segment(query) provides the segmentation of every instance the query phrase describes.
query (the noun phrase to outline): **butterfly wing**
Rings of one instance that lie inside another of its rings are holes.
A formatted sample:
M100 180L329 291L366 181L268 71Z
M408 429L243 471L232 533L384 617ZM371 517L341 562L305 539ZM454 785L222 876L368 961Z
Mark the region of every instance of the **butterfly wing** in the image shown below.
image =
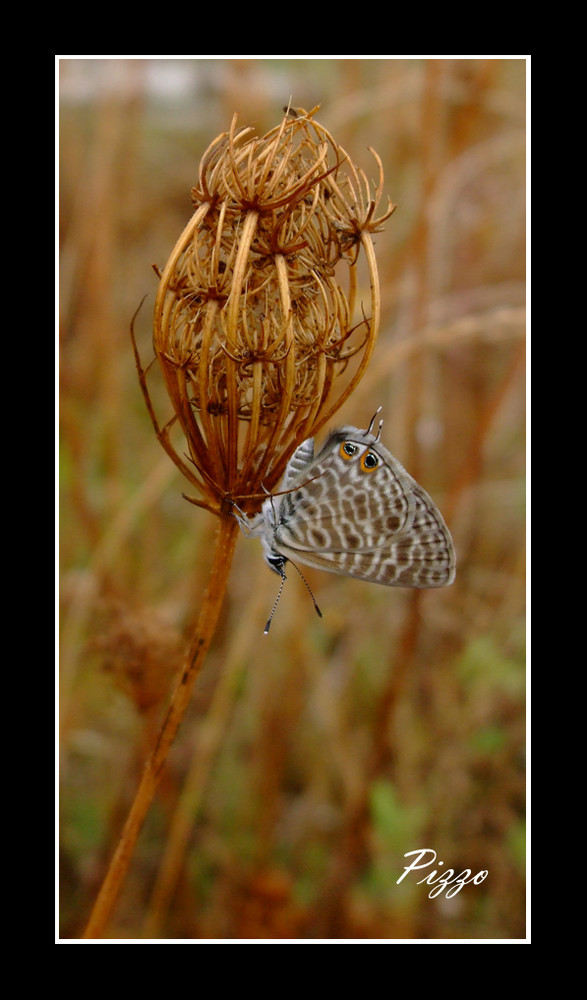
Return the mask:
M439 511L429 496L409 475L395 458L372 436L353 428L343 428L331 436L318 456L309 463L297 480L297 487L280 499L271 546L285 557L313 567L383 585L418 588L441 587L453 582L455 571L455 555L451 536ZM349 441L357 445L357 452L350 460L341 453L342 444ZM377 456L376 466L370 469L360 460L368 452Z

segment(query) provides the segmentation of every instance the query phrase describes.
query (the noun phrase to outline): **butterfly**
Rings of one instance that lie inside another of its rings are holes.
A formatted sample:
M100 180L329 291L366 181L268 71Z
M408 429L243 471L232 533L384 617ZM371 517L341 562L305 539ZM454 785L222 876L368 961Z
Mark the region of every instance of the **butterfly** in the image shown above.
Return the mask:
M297 568L296 563L382 585L413 588L435 588L451 584L455 578L456 558L452 538L439 510L426 492L380 442L382 420L376 435L372 431L378 410L366 431L346 425L332 432L316 456L313 439L306 439L292 455L276 494L267 497L259 514L249 518L237 515L243 529L247 534L260 537L267 565L285 581L285 566L289 560Z

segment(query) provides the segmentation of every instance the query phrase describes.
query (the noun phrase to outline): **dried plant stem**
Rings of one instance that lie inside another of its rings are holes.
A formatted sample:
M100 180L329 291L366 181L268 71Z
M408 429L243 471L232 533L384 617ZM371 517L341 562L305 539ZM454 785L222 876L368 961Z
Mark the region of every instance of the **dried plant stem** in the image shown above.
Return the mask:
M163 766L191 697L193 686L201 668L215 631L225 592L238 530L238 523L230 516L220 518L213 561L208 585L204 598L197 625L187 656L186 661L158 735L154 749L146 763L138 789L124 828L83 937L96 939L102 937L130 863L141 828L154 796L161 774Z

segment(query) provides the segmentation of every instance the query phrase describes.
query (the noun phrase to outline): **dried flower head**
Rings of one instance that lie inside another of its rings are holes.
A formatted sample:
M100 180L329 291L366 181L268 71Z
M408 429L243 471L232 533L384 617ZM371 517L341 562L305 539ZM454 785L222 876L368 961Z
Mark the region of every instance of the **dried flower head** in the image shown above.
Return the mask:
M94 620L95 636L89 647L101 652L103 662L103 669L111 675L118 688L131 699L138 711L143 714L155 709L168 694L170 680L182 662L184 641L179 632L164 620L156 610L150 608L135 612L114 599L104 599L98 603Z
M158 428L146 389L144 372L139 368L143 390L161 442L200 496L192 501L216 513L228 512L233 500L249 513L259 508L264 490L274 489L294 448L324 425L354 389L371 355L379 323L379 285L371 236L396 207L390 204L381 219L374 218L382 187L381 162L374 152L380 179L373 194L367 178L313 116L314 111L287 111L279 125L258 139L250 127L237 128L235 115L229 131L216 138L202 157L198 185L191 191L195 210L161 274L154 315L154 348L175 413L166 427ZM357 262L363 250L369 273L370 304L357 301ZM190 465L173 448L169 434L174 422L179 423L187 441Z

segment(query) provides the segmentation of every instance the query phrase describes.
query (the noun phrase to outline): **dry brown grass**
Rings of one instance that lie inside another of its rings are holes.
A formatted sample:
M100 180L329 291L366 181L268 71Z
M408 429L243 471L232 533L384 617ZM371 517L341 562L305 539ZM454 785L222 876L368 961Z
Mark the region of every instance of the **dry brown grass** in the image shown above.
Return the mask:
M235 110L261 132L274 126L291 94L295 105L321 104L320 120L367 172L373 168L367 146L375 146L383 161L386 193L399 207L375 243L382 287L382 328L367 374L335 422L366 426L377 404L384 407L383 441L436 499L452 530L459 560L453 587L419 596L308 571L308 578L325 617L318 621L300 581L289 579L269 639L261 634L276 587L256 544L239 539L220 625L143 831L108 934L113 938L326 939L507 939L524 937L524 542L525 64L516 60L193 61L185 64L116 60L61 63L61 223L62 937L80 937L108 863L197 617L210 563L215 518L180 499L186 484L157 444L137 384L127 327L141 297L150 293L136 326L146 356L157 281L149 265L162 265L187 221L199 158L213 136L228 127ZM487 880L448 900L431 901L414 881L397 884L407 850L432 846L448 868L489 869ZM182 97L151 88L181 69L194 89ZM152 392L164 413L167 397L154 386Z

